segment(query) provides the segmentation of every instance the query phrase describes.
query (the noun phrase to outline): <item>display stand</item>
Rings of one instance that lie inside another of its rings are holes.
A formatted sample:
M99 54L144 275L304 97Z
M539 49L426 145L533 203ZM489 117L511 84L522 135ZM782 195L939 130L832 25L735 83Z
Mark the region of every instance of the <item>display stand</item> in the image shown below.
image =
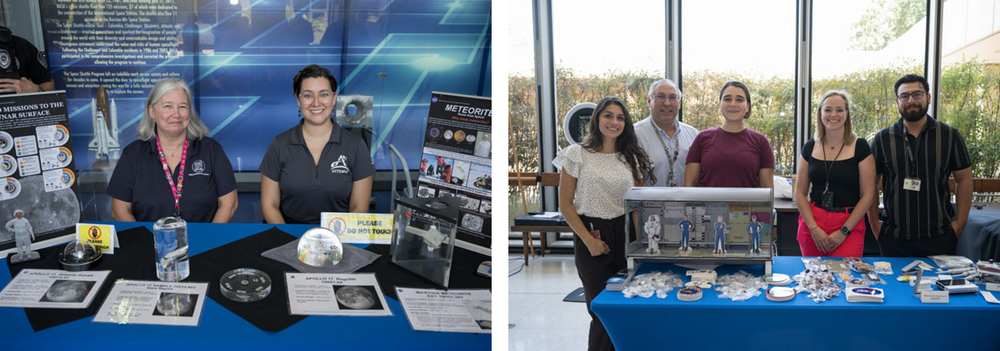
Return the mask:
M630 269L635 269L644 261L651 261L698 265L764 265L768 274L771 261L775 255L773 237L773 190L762 188L685 188L663 187L634 187L626 192L624 199L629 214L626 218L626 228L639 228L640 232L636 241L626 242L626 255ZM632 223L636 217L641 221L637 224ZM651 249L653 244L657 250Z

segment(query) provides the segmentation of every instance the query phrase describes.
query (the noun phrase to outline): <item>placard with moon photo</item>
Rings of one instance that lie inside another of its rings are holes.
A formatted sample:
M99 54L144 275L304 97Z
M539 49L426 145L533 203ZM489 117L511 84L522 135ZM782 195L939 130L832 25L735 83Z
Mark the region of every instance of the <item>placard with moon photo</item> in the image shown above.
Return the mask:
M42 302L83 302L97 281L58 280L56 279L39 301Z
M338 306L343 310L384 310L385 308L381 303L374 286L353 286L333 285Z
M194 316L195 309L198 299L199 294L170 293L164 292L160 294L152 315L157 316L182 317L190 317Z

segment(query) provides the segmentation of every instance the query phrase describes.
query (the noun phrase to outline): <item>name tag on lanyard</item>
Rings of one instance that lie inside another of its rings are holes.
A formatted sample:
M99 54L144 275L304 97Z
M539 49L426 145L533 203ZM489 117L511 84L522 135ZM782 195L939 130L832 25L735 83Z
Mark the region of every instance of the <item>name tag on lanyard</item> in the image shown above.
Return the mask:
M904 179L903 188L904 190L919 192L921 188L921 180L917 178L909 177L908 177Z

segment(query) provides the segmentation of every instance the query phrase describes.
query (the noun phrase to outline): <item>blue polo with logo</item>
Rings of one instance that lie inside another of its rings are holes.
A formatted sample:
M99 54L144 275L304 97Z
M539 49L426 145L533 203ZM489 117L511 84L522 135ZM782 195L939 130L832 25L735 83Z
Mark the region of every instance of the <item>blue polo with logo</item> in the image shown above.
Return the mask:
M113 198L131 203L133 215L137 221L153 222L164 217L172 216L174 212L174 201L170 186L166 179L157 151L155 137L147 141L137 140L131 143L124 149L105 192ZM188 222L211 222L218 208L218 198L236 190L236 183L231 164L222 147L215 139L205 137L200 140L190 140L185 170L185 176L180 203L181 217ZM172 175L176 185L180 167L176 167Z
M303 137L302 130L303 120L299 124L275 137L268 148L259 168L260 172L270 179L279 183L281 193L279 207L286 223L298 223L319 224L321 212L350 212L350 196L354 182L373 175L375 171L367 146L359 136L345 131L342 127L335 123L329 140L323 150L318 165L314 162Z

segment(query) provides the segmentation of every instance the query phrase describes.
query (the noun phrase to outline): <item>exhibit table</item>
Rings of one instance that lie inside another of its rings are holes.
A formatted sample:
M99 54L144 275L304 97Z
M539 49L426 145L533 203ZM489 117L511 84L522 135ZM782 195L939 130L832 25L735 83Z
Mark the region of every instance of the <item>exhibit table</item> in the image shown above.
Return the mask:
M913 294L910 285L895 280L901 268L915 259L911 258L864 258L864 262L886 261L891 262L895 275L883 277L888 283L872 286L885 289L885 298L883 303L848 303L843 293L832 300L816 303L803 292L787 303L766 300L763 289L760 296L743 301L720 299L715 289L705 289L703 299L691 302L677 300L677 288L670 292L665 299L636 297L627 300L621 292L603 291L590 305L604 324L617 350L644 350L661 349L684 350L765 350L791 349L812 350L952 350L958 348L985 350L1000 350L1000 335L995 327L1000 324L1000 305L989 305L979 293L952 295L948 304L923 304ZM792 276L803 271L804 267L800 257L779 256L774 259L774 272ZM683 276L686 269L663 263L644 263L636 274L671 270ZM741 269L758 276L763 275L763 265L757 266L725 266L717 268L720 276L733 273Z
M102 323L92 322L93 316L87 317L35 331L25 308L0 307L0 339L4 349L21 350L64 348L68 342L82 349L102 348L113 349L117 346L148 345L162 347L174 344L202 348L280 350L305 346L320 346L332 349L372 349L439 350L443 348L470 350L489 350L491 346L491 335L418 331L412 329L399 302L387 293L386 300L393 315L384 317L364 316L308 316L279 331L273 332L265 331L242 318L213 299L206 299L198 327ZM313 226L305 225L227 224L211 224L191 223L188 228L193 278L196 271L205 268L196 265L198 254L274 228L297 237ZM379 267L358 272L374 271L383 291L394 286L411 287L416 280L399 272L385 272L396 269L385 261L389 260L387 247L382 251L384 255L369 267ZM152 231L152 223L115 223L118 232L141 226ZM5 259L0 259L4 267L0 272L0 287L6 286L12 279ZM113 282L107 280L92 305L101 304ZM475 273L459 271L457 265L453 268L452 279ZM275 280L271 297L280 289L286 289ZM289 318L286 308L283 316L275 315L274 319ZM116 251L116 260L126 256ZM51 310L57 314L69 310ZM218 279L207 283L218 285ZM272 316L257 316L265 319Z

